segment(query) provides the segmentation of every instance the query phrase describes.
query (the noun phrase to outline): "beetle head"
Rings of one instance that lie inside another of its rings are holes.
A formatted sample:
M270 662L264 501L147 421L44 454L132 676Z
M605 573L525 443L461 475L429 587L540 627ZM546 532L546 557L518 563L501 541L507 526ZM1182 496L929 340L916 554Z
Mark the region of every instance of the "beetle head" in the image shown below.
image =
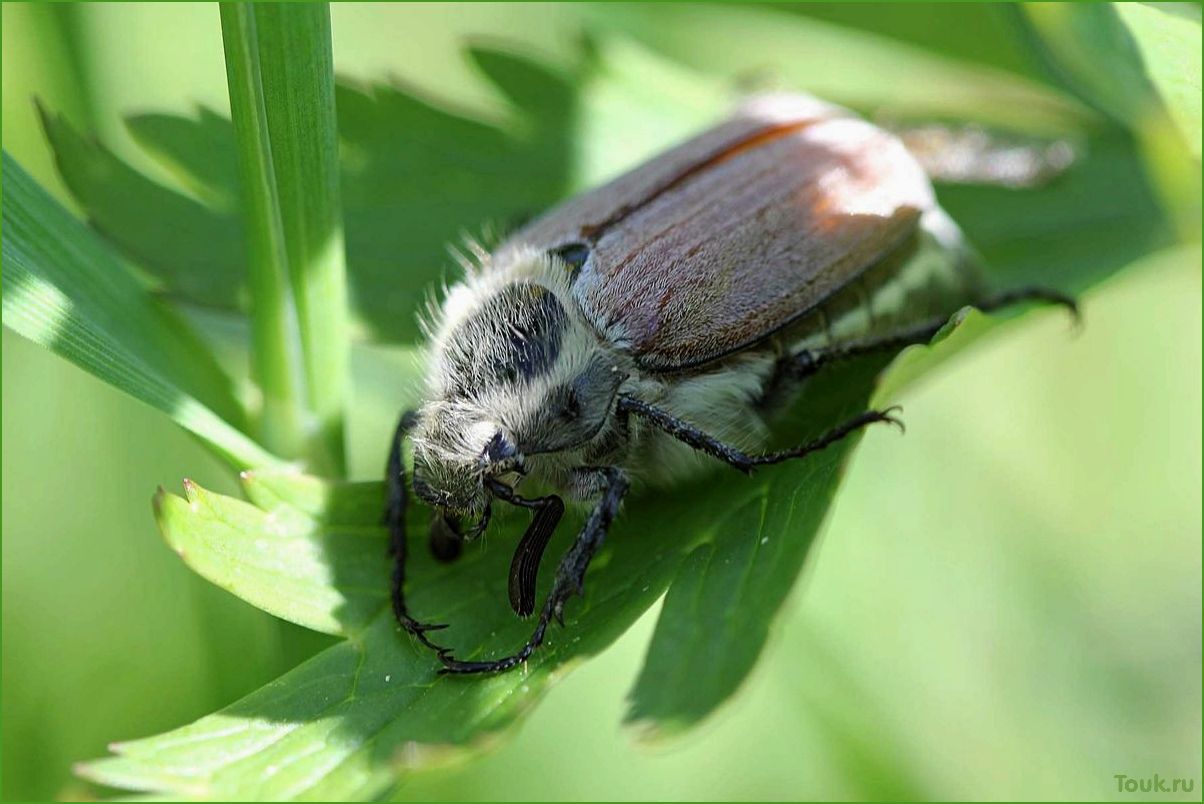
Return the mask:
M511 485L527 472L527 459L533 456L562 457L588 444L610 420L618 387L624 375L581 318L570 313L573 303L536 281L519 280L475 290L472 308L439 332L433 344L431 393L413 435L415 448L414 490L429 503L451 512L479 514L489 501L488 481L495 480Z
M481 411L470 405L435 402L424 407L421 423L414 435L414 471L413 486L416 494L430 504L446 512L479 515L489 500L485 485L489 479L509 479L524 472L523 457L518 451L512 436L497 423L481 417Z

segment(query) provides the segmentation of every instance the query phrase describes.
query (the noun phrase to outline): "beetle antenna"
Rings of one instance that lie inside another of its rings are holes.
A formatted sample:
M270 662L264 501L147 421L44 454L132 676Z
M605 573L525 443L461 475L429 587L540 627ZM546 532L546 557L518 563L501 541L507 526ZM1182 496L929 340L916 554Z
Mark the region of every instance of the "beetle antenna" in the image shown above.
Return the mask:
M486 484L498 498L517 507L529 508L535 512L532 520L519 542L511 563L508 590L511 607L518 616L525 618L534 612L536 600L538 572L545 551L565 510L563 500L555 495L538 498L525 498L515 494L513 490L496 480L489 479Z

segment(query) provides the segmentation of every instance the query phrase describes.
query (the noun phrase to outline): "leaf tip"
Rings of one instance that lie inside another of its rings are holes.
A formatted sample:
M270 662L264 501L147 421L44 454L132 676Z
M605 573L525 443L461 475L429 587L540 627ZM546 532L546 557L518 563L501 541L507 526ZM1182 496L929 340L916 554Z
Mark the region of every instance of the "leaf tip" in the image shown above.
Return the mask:
M689 724L672 718L660 718L650 713L639 711L637 704L631 703L622 723L625 730L630 733L633 742L646 747L657 747L666 745L689 728Z
M175 529L171 520L171 514L169 508L173 496L163 486L159 486L152 498L153 515L160 534L169 547L182 556L182 552L177 543ZM113 751L113 744L108 747Z
M152 506L155 517L157 521L161 519L163 511L163 505L168 493L162 485L159 485L152 497Z
M96 784L105 784L106 776L103 771L103 767L96 767L103 764L107 760L101 759L99 760L85 760L72 763L71 768L71 773L77 777Z
M184 500L187 504L189 511L193 513L198 513L203 505L208 505L208 492L202 487L194 481L189 478L183 478L182 483L184 494Z

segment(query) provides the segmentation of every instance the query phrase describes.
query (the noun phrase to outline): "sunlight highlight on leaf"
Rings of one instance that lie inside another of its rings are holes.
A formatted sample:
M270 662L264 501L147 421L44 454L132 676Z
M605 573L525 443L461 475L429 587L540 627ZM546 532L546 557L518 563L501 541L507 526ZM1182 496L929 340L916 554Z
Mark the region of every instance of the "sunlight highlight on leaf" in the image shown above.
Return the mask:
M71 315L71 303L66 295L46 279L19 270L11 288L6 287L3 299L3 321L33 341L39 343L52 343L58 340Z
M276 616L324 633L348 635L356 632L381 610L386 591L380 580L388 573L378 527L326 529L296 506L278 503L260 507L209 492L188 481L183 498L160 491L155 498L156 519L166 541L192 569L217 584ZM260 489L256 473L243 472L243 483L253 500L270 500ZM379 506L379 488L371 486L372 505Z
M3 168L6 184L3 199L3 322L18 333L54 351L130 395L161 410L201 438L236 466L269 465L277 461L235 426L244 417L232 394L230 382L184 322L154 299L105 243L57 204L5 152Z

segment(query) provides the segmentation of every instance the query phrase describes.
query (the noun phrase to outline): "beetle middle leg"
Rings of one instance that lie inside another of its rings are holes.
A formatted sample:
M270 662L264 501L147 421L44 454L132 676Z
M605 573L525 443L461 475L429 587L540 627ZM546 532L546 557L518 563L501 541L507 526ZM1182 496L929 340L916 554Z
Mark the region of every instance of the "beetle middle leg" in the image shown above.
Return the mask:
M501 672L512 668L526 661L543 642L550 622L555 619L563 626L563 607L572 596L582 594L585 575L590 562L602 543L629 487L629 482L624 472L616 467L585 467L574 471L595 476L602 495L572 546L562 558L558 566L552 588L540 612L535 628L525 644L515 654L496 660L474 661L460 661L444 650L438 654L445 667L440 672L446 674L468 674Z

